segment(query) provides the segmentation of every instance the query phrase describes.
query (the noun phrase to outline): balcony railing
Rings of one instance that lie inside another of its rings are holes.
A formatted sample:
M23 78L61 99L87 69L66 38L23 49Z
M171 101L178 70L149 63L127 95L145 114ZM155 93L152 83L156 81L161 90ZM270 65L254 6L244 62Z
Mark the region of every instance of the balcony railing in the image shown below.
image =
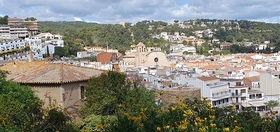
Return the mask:
M232 93L232 97L240 97L248 95L245 93L241 93L235 94L237 93Z
M215 105L214 106L214 107L223 108L224 107L231 106L232 102L225 102L227 103L223 103Z
M228 86L228 84L222 83L216 83L214 84L210 84L206 86L209 86L211 88L224 87Z
M237 93L232 93L232 97L241 97L243 95L241 93L235 94Z
M220 97L220 99L228 97L231 97L231 94L229 93L224 93L222 94L217 94L219 95L216 94L211 97L214 99L219 99Z

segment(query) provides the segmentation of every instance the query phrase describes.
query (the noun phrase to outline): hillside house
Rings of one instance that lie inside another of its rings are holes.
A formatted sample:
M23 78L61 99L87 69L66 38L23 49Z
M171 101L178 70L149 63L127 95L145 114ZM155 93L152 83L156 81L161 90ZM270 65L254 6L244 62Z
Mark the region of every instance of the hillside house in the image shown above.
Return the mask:
M27 85L31 87L35 92L35 94L45 103L44 107L56 100L58 104L64 108L68 110L66 111L75 118L77 116L77 112L83 105L82 99L85 99L85 86L88 80L92 77L100 75L102 71L89 68L82 67L64 64L62 63L52 63L40 61L32 62L25 62L15 61L15 62L7 64L4 66L0 67L1 70L8 71L7 79L12 80L22 85Z

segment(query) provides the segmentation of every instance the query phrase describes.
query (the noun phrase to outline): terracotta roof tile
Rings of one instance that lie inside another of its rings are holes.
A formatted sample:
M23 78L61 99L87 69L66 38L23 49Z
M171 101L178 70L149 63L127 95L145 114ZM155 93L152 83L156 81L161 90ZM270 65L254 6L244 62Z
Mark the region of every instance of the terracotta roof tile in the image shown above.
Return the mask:
M110 63L110 60L111 62L113 58L114 57L112 56L117 54L115 53L102 52L103 53L99 53L97 56L97 62L101 62L102 64L106 64Z
M250 77L244 78L249 80L251 80L249 81L255 82L260 80L259 76L254 76Z
M94 76L96 76L102 73L102 71L90 68L76 66L60 63L38 62L18 62L14 63L10 63L0 68L2 70L9 71L9 73L7 77L7 79L12 79L17 82L20 83L67 83L71 82L84 81L89 79Z
M211 70L220 69L221 68L220 65L214 64L210 65L207 65L201 68L204 70Z
M206 77L207 76L203 77L198 77L199 80L206 81L214 80L218 79L220 79L214 76Z

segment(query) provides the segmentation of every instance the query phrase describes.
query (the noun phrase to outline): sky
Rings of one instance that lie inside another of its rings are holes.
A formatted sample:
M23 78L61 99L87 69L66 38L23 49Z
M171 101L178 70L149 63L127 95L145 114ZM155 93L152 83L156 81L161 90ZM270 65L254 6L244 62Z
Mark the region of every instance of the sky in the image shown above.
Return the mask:
M280 0L0 0L0 16L8 15L10 17L16 17L20 18L33 17L40 21L79 21L115 24L122 22L126 22L135 23L144 20L151 20L171 22L175 20L184 21L194 19L206 18L210 19L245 20L268 22L280 22Z

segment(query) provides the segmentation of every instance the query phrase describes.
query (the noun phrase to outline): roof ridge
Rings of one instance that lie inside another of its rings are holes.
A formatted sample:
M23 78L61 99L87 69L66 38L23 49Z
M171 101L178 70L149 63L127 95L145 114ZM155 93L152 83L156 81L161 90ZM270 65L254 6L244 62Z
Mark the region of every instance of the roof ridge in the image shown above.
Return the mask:
M29 63L27 66L29 70L24 72L22 75L30 74L30 72L33 72L38 70L42 68L42 66L45 66L49 63L47 62L42 61L34 62L21 62L23 61L19 62L22 63L20 64ZM39 65L34 67L35 68L29 68L35 65L32 64L36 63ZM43 62L44 63L39 63L39 62ZM18 62L16 62L16 66L17 64Z
M60 79L60 83L63 83L64 79L63 81L64 77L64 69L63 65L65 65L63 63L59 63L57 64L61 65L59 71Z

